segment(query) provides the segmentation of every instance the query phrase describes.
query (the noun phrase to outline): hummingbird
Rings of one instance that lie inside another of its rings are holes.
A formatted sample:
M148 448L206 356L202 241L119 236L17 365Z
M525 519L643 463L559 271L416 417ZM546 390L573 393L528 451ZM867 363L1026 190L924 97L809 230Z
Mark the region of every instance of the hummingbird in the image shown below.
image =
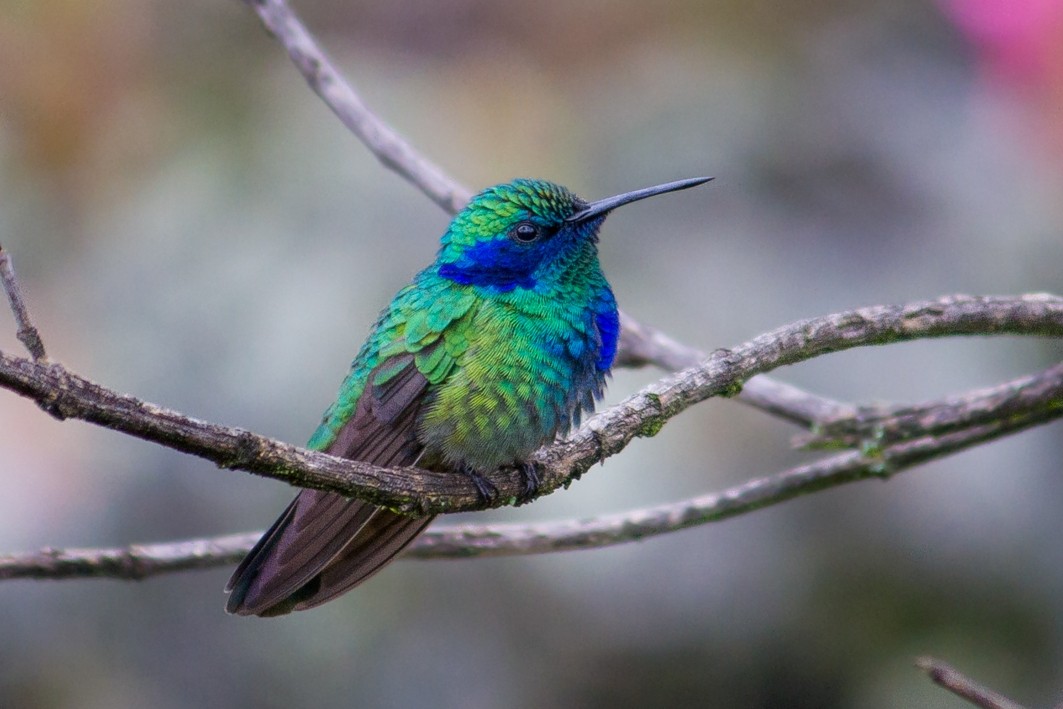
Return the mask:
M703 184L713 178L701 177L662 184L588 203L560 185L541 180L519 179L485 189L470 200L445 231L435 261L412 279L380 314L307 448L387 467L415 466L469 476L485 502L498 494L484 475L512 464L521 471L525 501L535 495L540 475L528 458L538 448L571 430L601 397L617 350L620 327L616 300L600 266L597 249L598 231L611 210L638 200ZM434 519L409 517L335 493L303 489L237 567L226 587L228 613L269 617L316 607L358 586L392 560Z

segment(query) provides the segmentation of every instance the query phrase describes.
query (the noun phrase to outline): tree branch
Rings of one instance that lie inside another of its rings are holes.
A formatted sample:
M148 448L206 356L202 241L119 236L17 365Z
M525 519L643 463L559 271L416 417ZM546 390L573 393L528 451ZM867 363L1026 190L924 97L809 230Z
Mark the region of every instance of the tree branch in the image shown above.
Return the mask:
M47 357L43 342L36 327L32 323L15 272L9 253L0 246L0 279L18 326L17 337L26 348L35 361L46 361Z
M520 525L463 525L429 529L415 540L403 557L417 559L525 555L604 547L640 540L744 514L810 493L862 480L889 476L927 462L1045 422L1050 419L1015 418L936 436L931 435L890 445L872 455L864 451L848 452L726 489L722 492L673 503L588 520ZM171 543L140 545L111 549L45 549L31 553L0 555L0 580L21 578L56 579L93 577L137 580L164 573L232 564L249 551L261 532ZM1051 418L1063 417L1063 409L1057 409Z
M312 88L341 121L370 151L382 164L411 182L435 203L451 214L458 212L470 198L470 192L447 175L436 165L424 157L386 123L375 115L336 69L298 17L283 0L242 0L254 10L267 30L284 46L293 62Z
M943 433L976 424L1016 416L1036 416L1040 413L1051 415L1063 407L1063 362L1036 374L1023 377L992 387L976 390L941 400L906 406L862 406L842 419L826 419L814 426L812 433L796 437L794 443L811 448L860 446L863 441L873 440L883 444L929 433Z
M25 579L109 578L127 580L139 580L166 573L236 564L251 548L261 533L248 533L193 540L155 544L132 545L120 548L72 549L63 550L47 548L31 553L0 555L0 580Z
M917 659L916 666L927 672L931 680L972 704L983 709L1025 709L1021 705L979 684L956 670L946 663L930 657L922 657Z
M995 296L955 296L905 305L865 308L803 321L777 329L729 350L717 350L699 365L661 379L620 404L595 415L566 440L539 450L532 458L542 467L540 494L548 494L583 474L595 463L622 450L634 437L654 435L667 420L705 398L736 395L745 379L778 367L857 346L950 335L997 334L1063 336L1063 298L1041 294L1015 297ZM483 504L467 477L410 468L388 469L303 449L240 429L204 422L102 387L55 364L44 364L0 353L0 385L36 401L58 418L79 418L210 460L225 468L238 469L297 485L341 493L414 515L481 509ZM514 503L522 490L521 474L514 470L500 470L488 476L501 492L495 506Z
M818 422L844 419L855 415L857 408L800 389L764 376L758 376L747 382L736 399L768 413L809 429ZM622 312L620 316L621 326L618 354L614 366L639 367L652 364L668 371L675 371L695 365L706 357L705 353L682 343L653 327L639 322Z

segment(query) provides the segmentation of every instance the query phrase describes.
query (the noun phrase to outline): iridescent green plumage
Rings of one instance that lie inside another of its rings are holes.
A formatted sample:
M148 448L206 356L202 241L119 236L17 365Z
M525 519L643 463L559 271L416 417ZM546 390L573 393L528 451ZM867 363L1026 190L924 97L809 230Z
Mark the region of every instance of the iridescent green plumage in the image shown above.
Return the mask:
M600 398L616 349L619 327L615 300L597 261L597 232L608 211L624 203L705 182L701 179L677 182L588 204L564 188L545 181L518 180L480 192L450 224L435 262L404 287L380 316L308 447L393 468L411 465L469 474L485 496L491 489L482 476L503 465L521 465L534 450L568 430ZM406 517L334 494L303 490L240 565L229 582L228 611L240 614L276 615L320 605L360 583L397 555L432 519ZM533 468L523 465L530 493L537 479Z

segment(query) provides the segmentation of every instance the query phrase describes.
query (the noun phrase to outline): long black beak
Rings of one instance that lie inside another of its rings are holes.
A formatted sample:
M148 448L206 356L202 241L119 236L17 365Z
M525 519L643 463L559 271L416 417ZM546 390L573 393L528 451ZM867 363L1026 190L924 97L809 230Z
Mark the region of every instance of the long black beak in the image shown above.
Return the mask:
M620 206L650 197L670 192L686 189L703 184L713 179L713 177L699 177L671 182L634 191L599 200L591 203L565 220L570 223L576 223L586 221L605 214Z

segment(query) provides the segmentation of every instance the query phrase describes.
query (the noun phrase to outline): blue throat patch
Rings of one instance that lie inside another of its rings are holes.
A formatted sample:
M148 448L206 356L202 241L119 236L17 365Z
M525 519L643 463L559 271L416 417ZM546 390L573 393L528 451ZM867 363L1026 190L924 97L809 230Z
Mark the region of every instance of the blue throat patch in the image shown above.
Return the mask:
M518 287L531 289L536 285L533 273L541 258L529 258L531 254L514 249L511 245L501 240L476 243L462 254L459 261L445 263L440 266L438 272L440 276L464 285L470 285L492 287L502 292L508 292Z
M487 266L476 263L464 267L453 263L447 263L440 266L438 272L440 276L460 284L488 287L492 287L501 292L513 291L516 287L531 288L536 284L531 275L522 271L500 269L497 265Z

